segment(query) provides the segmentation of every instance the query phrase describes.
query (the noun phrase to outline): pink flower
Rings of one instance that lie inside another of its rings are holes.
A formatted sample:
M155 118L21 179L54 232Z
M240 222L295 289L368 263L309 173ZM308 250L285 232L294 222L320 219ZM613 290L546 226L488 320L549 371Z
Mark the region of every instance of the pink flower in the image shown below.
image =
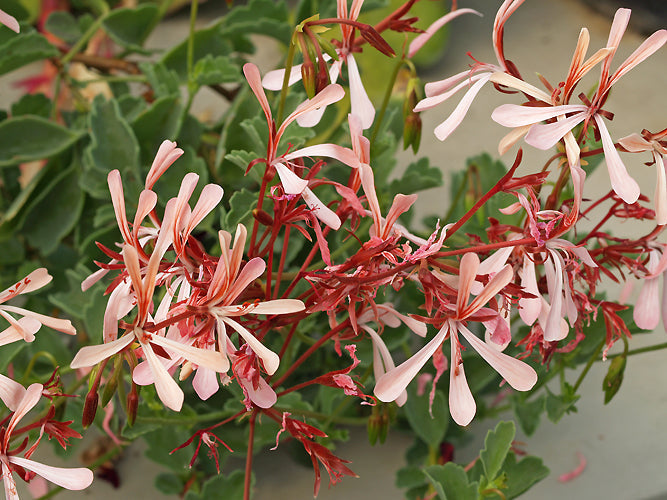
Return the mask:
M467 383L463 367L458 333L461 333L474 349L516 390L526 391L532 388L537 380L537 374L529 365L503 353L485 343L466 328L465 323L469 320L476 320L475 315L482 310L483 306L512 280L512 267L507 265L490 280L477 297L468 304L468 299L476 277L480 262L476 254L467 252L461 260L459 279L459 291L453 316L447 319L437 335L417 353L399 366L387 372L377 383L374 391L379 400L387 402L395 400L449 336L451 347L449 407L452 418L460 425L468 425L476 413L476 405ZM485 308L483 315L487 317L490 310Z
M32 384L24 393L4 431L0 448L0 458L6 500L18 500L18 496L12 472L17 472L23 476L27 476L26 470L31 471L51 482L66 489L73 490L81 490L87 488L92 482L94 477L92 471L86 468L62 468L45 465L27 458L34 450L40 439L28 450L25 457L17 457L17 451L10 448L13 433L18 423L30 410L36 406L42 395L43 386L39 384ZM23 449L19 444L18 449Z
M70 335L75 335L76 331L69 320L55 318L30 311L19 307L3 304L9 300L23 294L29 293L47 285L52 279L45 268L39 268L15 284L0 293L0 315L8 321L10 326L0 333L0 346L20 340L31 342L35 339L34 335L43 325ZM18 321L12 314L22 316Z
M336 48L339 60L333 62L329 72L330 81L335 84L342 69L342 64L346 63L348 71L348 78L350 90L351 112L360 118L363 129L367 129L373 124L375 109L366 92L362 82L356 62L353 55L353 45L355 28L349 25L341 23L342 40L340 46ZM337 0L338 18L356 21L358 17L364 0L354 0L348 13L347 0ZM262 85L269 90L281 90L285 73L285 69L268 72L262 81ZM313 127L319 122L326 108L326 105L319 109L314 110L297 118L298 123L303 127ZM301 80L301 65L295 65L290 71L289 86Z

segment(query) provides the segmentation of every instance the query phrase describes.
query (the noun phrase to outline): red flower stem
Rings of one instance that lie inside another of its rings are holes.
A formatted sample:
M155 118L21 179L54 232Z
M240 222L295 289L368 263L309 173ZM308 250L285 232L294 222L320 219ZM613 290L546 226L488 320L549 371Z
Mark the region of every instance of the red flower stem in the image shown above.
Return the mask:
M519 149L514 163L507 173L484 195L480 198L470 210L458 221L454 225L446 234L445 241L452 235L472 217L491 197L501 191L502 191L502 187L507 181L511 180L521 161L522 155L522 149Z
M274 251L274 247L277 233L273 230L270 240L267 244L268 253L267 264L267 274L265 288L265 300L267 301L271 299L271 288L273 268ZM276 282L279 283L279 281Z
M249 423L249 434L246 460L244 484L244 500L250 500L251 488L252 465L253 457L254 435L256 419L256 414L253 410Z
M280 284L282 280L282 275L286 258L288 247L290 230L291 226L287 225L284 233L284 237L283 246L280 259L273 296L274 300L278 298L280 288Z
M276 382L272 384L273 389L280 386L283 382L287 378L320 347L328 340L348 326L349 326L349 318L338 325L318 340L295 361L292 364L288 369Z
M480 253L491 250L513 246L526 245L532 246L537 245L533 237L519 239L476 246L455 250L435 253L435 256L440 258L463 254L471 252Z
M294 279L283 294L283 298L287 298L293 289L298 283L305 272L305 271L312 261L318 249L317 245L313 246L313 247L301 266ZM327 228L323 232L323 236L326 237Z
M602 197L589 206L586 210L582 212L582 216L584 216L590 212L592 210L598 205L604 201L612 197L613 191L609 191L606 195Z
M156 324L146 323L142 329L152 333L188 318L195 314L192 310L188 310L186 311Z

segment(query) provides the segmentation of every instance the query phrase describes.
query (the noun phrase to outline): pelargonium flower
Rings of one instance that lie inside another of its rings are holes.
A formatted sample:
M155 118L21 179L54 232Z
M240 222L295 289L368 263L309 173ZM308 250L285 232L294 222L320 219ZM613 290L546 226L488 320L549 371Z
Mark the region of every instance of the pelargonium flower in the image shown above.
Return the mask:
M29 293L45 286L51 281L52 277L45 268L39 268L15 284L0 293L0 315L9 322L10 326L0 333L0 346L20 340L31 342L35 339L34 335L43 325L70 335L75 335L76 331L69 320L55 318L27 310L23 308L4 304L9 300L23 294ZM18 321L12 314L22 316Z
M523 362L503 353L481 340L464 325L469 321L478 321L487 318L492 311L482 307L511 281L513 275L511 266L506 265L486 284L477 297L468 303L469 296L474 284L480 262L476 254L467 252L460 261L459 287L455 309L437 334L418 352L402 364L384 374L376 384L374 392L378 399L387 402L396 400L429 359L440 349L444 341L449 337L451 346L449 403L451 416L460 425L468 425L476 413L476 405L465 378L458 335L460 333L478 353L488 363L516 390L525 391L530 390L537 381L537 375L533 368Z
M3 430L0 446L0 460L6 500L19 500L16 485L12 472L16 472L24 479L29 481L32 472L57 485L70 490L81 490L86 488L92 483L94 476L92 471L86 468L65 468L49 466L34 461L29 458L36 448L41 438L25 453L24 458L17 455L25 447L20 443L12 450L11 445L12 438L18 424L30 410L34 408L42 397L43 386L39 384L33 384L19 392L22 396L7 425Z

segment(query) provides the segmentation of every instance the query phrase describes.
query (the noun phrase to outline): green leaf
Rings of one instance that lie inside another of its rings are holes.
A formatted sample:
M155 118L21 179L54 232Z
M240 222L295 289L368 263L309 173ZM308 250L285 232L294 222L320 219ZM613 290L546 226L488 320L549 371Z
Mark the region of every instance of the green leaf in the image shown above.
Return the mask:
M239 82L243 81L243 77L239 65L230 58L226 56L214 56L210 54L197 62L194 68L194 80L200 85L213 85L217 84Z
M180 97L171 96L157 99L150 107L139 115L131 125L136 135L139 144L141 148L141 154L144 163L150 164L159 148L160 144L166 139L175 140L182 114L182 106L180 103Z
M69 44L75 43L82 35L82 31L75 17L70 12L64 11L55 11L50 14L46 21L45 28L46 30Z
M263 0L250 0L248 5L235 8L225 17L222 32L226 36L244 35L254 33L272 37L287 45L290 40L292 33L288 10L285 1Z
M108 198L107 175L111 170L118 169L124 181L136 180L140 178L139 163L139 146L131 127L122 115L115 99L106 100L101 96L96 96L93 101L89 119L91 142L84 154L84 174L82 178L82 187L93 196L99 198Z
M145 52L142 47L146 39L154 27L158 12L158 6L152 3L144 3L135 8L123 8L115 9L109 13L103 22L103 27L115 42L124 47L133 51L140 52Z
M510 452L503 465L503 470L506 475L506 488L503 492L507 500L518 497L529 489L535 484L548 476L550 471L539 457L527 456L517 463L515 454Z
M193 61L195 64L201 59L211 54L226 54L230 53L232 48L229 42L222 36L219 22L209 27L195 32L194 39L194 46ZM187 81L187 60L188 40L186 40L174 47L163 56L161 61L167 68L176 72L182 81Z
M205 482L200 494L190 491L185 495L185 500L195 500L199 499L212 500L239 500L243 499L244 491L244 482L245 476L243 470L234 470L231 474L227 475L220 474L211 478ZM254 485L254 476L250 483Z
M541 394L536 398L531 401L526 401L522 394L518 394L513 399L513 408L519 425L524 433L528 436L533 435L539 424L541 415L545 410L546 394Z
M495 430L489 430L485 439L485 447L480 454L480 459L482 463L487 483L491 483L496 478L509 451L513 439L515 435L515 424L511 421L505 421L497 423Z
M48 119L50 114L52 103L50 99L40 92L36 94L25 94L16 102L11 106L12 116L16 117L24 115L35 115L43 118Z
M150 62L142 62L138 66L147 78L148 82L157 98L168 96L180 96L180 92L179 87L180 83L178 75L175 71L169 69L163 64L159 62L152 63Z
M562 395L556 395L547 388L546 405L547 416L552 422L556 423L567 413L576 412L575 402L581 397L576 394L572 386L566 383L565 382Z
M44 36L33 31L26 34L11 37L9 40L0 46L0 75L10 72L33 62L49 58L58 56L59 52L54 46L50 44Z
M29 115L12 118L0 123L0 166L4 166L52 157L64 151L81 138L82 133L78 131L72 131L57 124L41 117Z
M247 224L252 218L252 211L257 205L257 193L243 188L243 189L234 193L230 200L230 210L226 215L224 223L222 227L227 229L232 228L236 228L237 224Z
M35 200L23 221L23 234L31 246L38 249L42 255L48 255L55 249L60 241L72 230L80 215L83 206L84 196L79 186L79 165L75 163L72 167L64 171L54 180L49 189L43 192L39 198Z
M415 384L412 384L407 401L405 405L405 413L409 423L415 434L431 447L437 447L442 441L446 434L450 418L446 399L440 390L436 390L432 407L432 417L429 411L429 391L425 391L421 396L417 395L414 389Z
M416 466L407 466L399 469L396 475L396 481L395 483L398 488L410 489L421 486L426 483L425 475L422 469Z
M449 462L444 465L435 465L427 467L423 472L427 478L432 484L438 493L440 500L477 500L477 493L478 485L476 482L470 483L465 470L460 466L452 462Z
M423 190L441 186L443 181L442 178L442 173L439 168L430 166L430 162L428 158L422 158L408 166L401 179L396 179L392 181L389 187L389 191L393 196L399 193L404 194L412 194Z
M602 385L604 393L604 404L608 404L616 394L620 388L623 380L625 367L626 367L626 355L625 353L612 359L609 368Z
M154 483L155 488L165 495L178 495L183 492L185 485L183 481L179 477L174 474L163 473L156 476Z

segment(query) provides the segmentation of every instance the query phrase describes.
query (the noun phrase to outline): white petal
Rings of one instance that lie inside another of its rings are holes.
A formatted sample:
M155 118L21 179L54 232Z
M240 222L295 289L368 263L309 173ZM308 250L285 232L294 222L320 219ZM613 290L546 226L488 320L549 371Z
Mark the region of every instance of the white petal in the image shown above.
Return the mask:
M54 467L16 456L10 456L9 461L26 469L33 471L49 481L68 490L81 490L87 488L92 482L94 478L93 472L86 468L68 468Z

